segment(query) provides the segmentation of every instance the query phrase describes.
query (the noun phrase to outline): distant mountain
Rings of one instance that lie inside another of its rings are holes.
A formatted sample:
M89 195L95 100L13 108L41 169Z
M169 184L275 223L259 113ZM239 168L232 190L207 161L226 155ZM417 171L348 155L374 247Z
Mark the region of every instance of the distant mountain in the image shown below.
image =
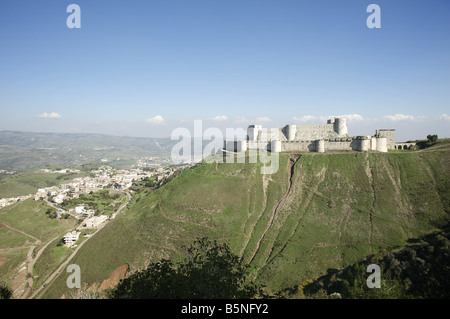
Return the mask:
M91 163L100 163L103 158L118 166L130 164L140 157L159 157L170 156L171 148L177 142L167 138L149 138L123 137L98 134L86 134L42 133L7 131L0 131L0 169L17 171L21 171L51 165L74 166Z

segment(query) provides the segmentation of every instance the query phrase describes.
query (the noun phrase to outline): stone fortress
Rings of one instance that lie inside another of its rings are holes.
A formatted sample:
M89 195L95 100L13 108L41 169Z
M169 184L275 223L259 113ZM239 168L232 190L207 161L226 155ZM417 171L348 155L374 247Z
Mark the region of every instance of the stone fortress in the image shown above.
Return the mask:
M246 140L236 141L225 141L225 148L227 151L242 152L249 150L257 150L264 149L273 152L286 152L293 151L316 152L321 153L335 151L357 151L364 152L371 151L386 152L390 150L398 149L395 143L395 129L378 129L373 136L359 136L349 137L345 118L340 117L328 120L326 124L298 125L286 125L285 127L277 129L268 129L264 128L260 125L250 125L247 130L247 136Z

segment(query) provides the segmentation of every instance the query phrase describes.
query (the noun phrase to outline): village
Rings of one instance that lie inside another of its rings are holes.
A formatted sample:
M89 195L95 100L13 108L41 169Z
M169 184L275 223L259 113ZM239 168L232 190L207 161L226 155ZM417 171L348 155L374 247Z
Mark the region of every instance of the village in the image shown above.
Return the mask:
M83 194L90 194L104 190L110 190L114 192L123 194L128 192L133 183L148 178L148 179L161 180L172 175L176 169L159 167L151 171L140 168L130 169L117 169L110 166L102 166L97 169L91 171L91 177L84 177L76 178L70 183L60 185L47 188L39 189L35 195L35 200L42 200L51 201L51 206L57 209L57 213L58 219L67 214L81 221L77 229L66 234L63 239L64 243L67 247L71 247L75 246L83 230L90 229L97 229L101 227L109 220L114 218L115 214L110 216L102 214L92 209L88 209L87 205L81 205L67 209L67 211L54 205L62 205L65 200L77 199Z
M74 207L65 205L65 203L74 201L83 196L103 191L106 191L122 195L127 194L129 199L131 198L130 189L135 182L146 180L161 181L170 177L177 171L185 167L164 167L160 165L152 166L146 165L145 160L140 160L137 168L123 169L118 169L107 165L91 170L89 176L75 178L69 183L65 183L55 186L37 189L37 193L24 196L0 199L0 208L21 202L31 198L37 201L43 200L57 212L55 218L66 218L70 215L80 221L78 227L74 230L66 234L63 239L64 245L68 247L74 247L79 239L81 231L88 229L98 229L103 226L109 220L114 218L116 214L106 215L92 209L88 205L80 204ZM43 173L66 174L75 174L80 173L80 170L74 169L62 169L58 170L42 169L39 171Z

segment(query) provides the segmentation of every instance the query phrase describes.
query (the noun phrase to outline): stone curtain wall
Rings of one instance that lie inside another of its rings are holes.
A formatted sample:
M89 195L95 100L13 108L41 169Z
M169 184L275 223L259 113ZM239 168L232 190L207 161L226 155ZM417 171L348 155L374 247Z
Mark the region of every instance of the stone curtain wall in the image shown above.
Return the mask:
M310 125L295 125L295 131L296 129L294 141L314 141L322 139L330 139L339 138L340 136L335 132L334 128L334 124L314 124ZM288 126L283 127L285 128L280 129L280 140L284 142L288 140L287 138L288 134L287 129L288 131Z

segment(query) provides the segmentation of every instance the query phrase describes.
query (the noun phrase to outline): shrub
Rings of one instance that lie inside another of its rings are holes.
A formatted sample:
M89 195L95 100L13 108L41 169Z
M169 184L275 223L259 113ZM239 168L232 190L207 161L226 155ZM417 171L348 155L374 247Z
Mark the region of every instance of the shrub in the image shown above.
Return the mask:
M139 298L156 299L160 298L168 299L247 299L255 296L262 291L252 283L246 283L245 276L246 267L240 258L233 254L226 244L218 244L216 241L212 242L205 238L196 240L187 250L187 260L176 264L166 259L150 264L145 270L139 271L120 282L109 294L109 298L118 298L135 299Z
M2 281L0 284L0 299L11 299L13 294L11 288L4 283Z

